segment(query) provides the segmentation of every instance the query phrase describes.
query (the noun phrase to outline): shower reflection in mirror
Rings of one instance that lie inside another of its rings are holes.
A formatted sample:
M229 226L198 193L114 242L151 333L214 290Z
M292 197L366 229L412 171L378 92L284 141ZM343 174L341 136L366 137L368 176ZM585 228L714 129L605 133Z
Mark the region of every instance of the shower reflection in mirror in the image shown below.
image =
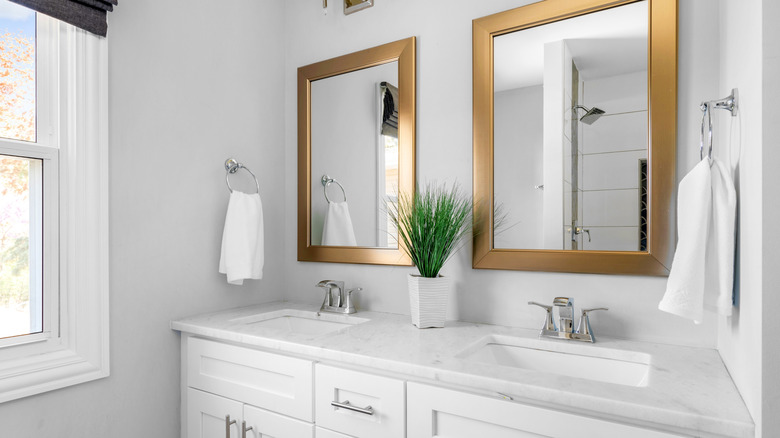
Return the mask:
M646 251L647 179L641 169L648 156L648 4L644 1L494 37L494 193L496 205L502 205L506 215L500 227L496 224L493 248L528 249L633 251Z
M313 81L311 87L311 110L312 150L311 244L326 246L349 246L391 248L397 248L394 232L386 212L385 200L395 203L398 189L399 165L398 118L399 114L398 61ZM315 196L324 190L326 196Z

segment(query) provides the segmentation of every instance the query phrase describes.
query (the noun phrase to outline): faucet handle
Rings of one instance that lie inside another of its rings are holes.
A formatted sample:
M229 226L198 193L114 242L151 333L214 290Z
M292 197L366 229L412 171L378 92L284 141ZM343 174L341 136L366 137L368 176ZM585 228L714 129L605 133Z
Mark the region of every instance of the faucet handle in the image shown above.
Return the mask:
M544 329L550 331L556 331L555 325L553 320L552 311L552 306L546 305L533 301L529 301L527 305L533 305L538 306L546 310L546 318L545 325Z
M607 312L609 309L605 307L598 307L600 308L583 309L582 311L580 320L577 329L577 333L589 335L592 335L592 330L590 326L589 319L589 312L602 310Z
M592 311L597 311L599 310L608 311L609 309L605 307L601 307L597 308L585 309L582 310L582 314L586 315L588 313Z
M322 310L326 308L326 306L332 306L333 302L331 291L331 287L335 280L323 280L318 283L314 286L325 289L325 295L321 309Z
M351 314L356 312L356 310L352 301L352 299L351 294L354 292L358 292L362 291L362 287L357 287L350 289L346 290L346 296L344 306L347 310L346 311L347 314Z
M325 288L325 287L329 288L330 286L328 284L336 282L333 280L322 280L315 285L315 287L321 287Z
M541 307L550 312L552 311L552 306L542 304L537 302L531 301L530 302L529 300L528 305L533 305Z

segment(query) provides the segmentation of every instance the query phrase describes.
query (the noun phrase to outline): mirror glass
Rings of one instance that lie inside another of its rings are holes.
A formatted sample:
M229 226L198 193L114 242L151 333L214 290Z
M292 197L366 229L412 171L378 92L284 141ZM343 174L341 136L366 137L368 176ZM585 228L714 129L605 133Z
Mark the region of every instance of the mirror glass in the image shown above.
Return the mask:
M494 37L493 93L494 121L493 191L495 204L501 212L494 223L493 248L509 249L647 251L648 201L648 1L641 1Z
M394 229L389 222L384 202L387 198L392 202L398 190L399 164L398 120L399 104L398 60L318 80L311 81L311 245L397 248L396 240L391 235Z

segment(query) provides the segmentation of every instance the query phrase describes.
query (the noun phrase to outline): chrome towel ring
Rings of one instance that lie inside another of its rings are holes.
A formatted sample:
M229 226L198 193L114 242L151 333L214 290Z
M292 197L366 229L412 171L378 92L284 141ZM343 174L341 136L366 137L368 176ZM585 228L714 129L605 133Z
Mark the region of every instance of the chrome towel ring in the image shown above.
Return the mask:
M709 145L708 152L708 157L712 158L713 139L712 118L712 109L723 109L729 111L734 118L738 114L739 96L738 89L735 88L730 95L724 98L716 100L702 102L700 108L702 112L701 134L700 141L700 159L703 159L705 140L705 119L706 117L708 130L707 136Z
M235 160L231 158L225 161L226 177L226 182L230 193L233 193L233 190L230 184L229 175L236 173L240 169L244 169L251 174L254 180L257 190L258 195L259 193L259 183L254 173L250 170L242 163L240 163Z
M341 189L344 199L343 203L347 201L346 193L344 187L336 180L331 178L327 175L322 175L321 182L323 186L323 191L327 202L331 202L328 196L327 191L328 186L332 183L337 184Z

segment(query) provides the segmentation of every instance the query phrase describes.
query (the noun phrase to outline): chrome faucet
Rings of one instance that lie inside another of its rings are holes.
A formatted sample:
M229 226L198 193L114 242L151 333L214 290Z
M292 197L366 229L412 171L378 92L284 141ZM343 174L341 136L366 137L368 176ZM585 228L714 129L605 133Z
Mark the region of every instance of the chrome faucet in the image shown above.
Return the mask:
M553 302L553 306L549 306L535 302L529 301L528 305L535 305L544 308L546 312L545 324L540 332L539 337L547 337L557 339L564 339L588 342L596 342L589 321L589 312L599 310L608 310L608 308L601 308L583 309L581 315L576 331L573 328L573 316L574 312L573 299L566 297L556 297ZM556 327L553 309L557 310L558 325Z
M351 294L362 290L362 288L356 288L345 290L344 281L322 280L315 286L325 289L325 296L319 312L326 312L346 314L356 313L356 309L353 304ZM338 291L334 298L333 292L334 288Z

